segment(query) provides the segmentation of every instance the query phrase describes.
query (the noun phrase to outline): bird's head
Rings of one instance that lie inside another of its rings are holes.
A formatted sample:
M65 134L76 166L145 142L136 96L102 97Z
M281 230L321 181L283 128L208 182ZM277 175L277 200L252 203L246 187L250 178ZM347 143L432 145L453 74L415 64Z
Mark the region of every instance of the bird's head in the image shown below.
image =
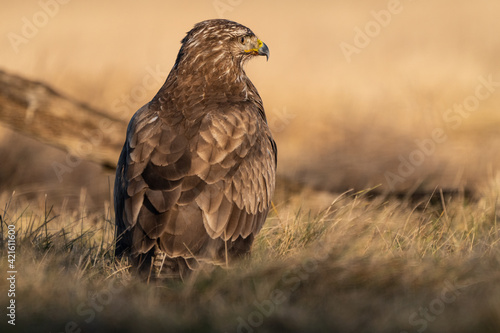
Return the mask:
M200 66L203 64L209 64L212 69L214 63L227 62L242 64L247 60L255 56L265 56L268 60L270 53L266 44L259 39L250 29L238 23L232 21L221 19L214 19L201 22L195 25L193 29L188 32L186 36L182 41L182 46L177 59L176 64L177 66L181 61L190 62L191 66Z
M267 61L269 57L270 52L266 44L259 39L253 34L248 35L238 37L239 43L239 48L237 48L236 52L241 52L242 49L245 54L254 55L265 55Z

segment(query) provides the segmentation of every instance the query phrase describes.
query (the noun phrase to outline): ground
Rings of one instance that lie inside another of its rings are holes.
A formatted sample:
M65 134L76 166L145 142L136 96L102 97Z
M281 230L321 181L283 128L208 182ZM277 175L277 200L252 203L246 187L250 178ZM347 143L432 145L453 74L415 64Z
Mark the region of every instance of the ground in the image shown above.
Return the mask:
M468 198L461 193L431 197L418 201L373 195L370 190L337 195L323 194L317 200L332 200L326 210L314 211L298 208L295 200L306 202L312 198L312 192L305 198L299 194L277 205L256 241L252 257L228 268L207 268L197 272L185 282L167 281L145 283L127 271L127 263L113 257L113 223L110 212L64 212L56 215L50 208L12 205L5 207L3 231L7 235L6 225L15 225L17 230L15 266L18 270L15 296L18 328L57 332L98 331L118 330L128 332L164 329L181 332L273 332L278 331L403 332L497 332L500 327L500 258L497 201L500 185L499 181L484 189L483 198ZM4 259L0 264L2 272L9 270ZM8 290L8 282L3 280L1 289Z

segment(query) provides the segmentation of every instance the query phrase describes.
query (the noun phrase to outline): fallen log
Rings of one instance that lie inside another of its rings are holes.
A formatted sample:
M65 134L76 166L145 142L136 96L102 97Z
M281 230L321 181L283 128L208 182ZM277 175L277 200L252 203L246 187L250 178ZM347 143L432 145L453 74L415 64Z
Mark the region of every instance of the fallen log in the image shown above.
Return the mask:
M0 122L18 132L33 137L38 140L66 151L73 159L85 159L99 164L104 167L114 169L125 138L127 122L102 111L97 110L83 103L62 95L44 83L32 81L0 70Z

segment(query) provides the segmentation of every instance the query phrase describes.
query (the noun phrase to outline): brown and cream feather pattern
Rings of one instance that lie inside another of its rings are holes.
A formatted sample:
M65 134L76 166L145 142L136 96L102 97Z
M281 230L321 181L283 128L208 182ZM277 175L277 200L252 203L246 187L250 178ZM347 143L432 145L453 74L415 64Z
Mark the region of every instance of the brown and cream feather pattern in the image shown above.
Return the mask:
M254 55L270 55L267 47L247 28L237 23L225 20L209 20L197 24L185 37L175 63L165 83L153 99L135 113L128 126L126 139L117 167L115 186L115 209L117 232L117 255L129 255L138 267L149 269L155 254L166 255L165 268L180 273L199 262L222 262L249 252L254 238L261 228L267 216L274 190L277 153L276 146L266 121L262 100L257 91L244 72L243 64Z

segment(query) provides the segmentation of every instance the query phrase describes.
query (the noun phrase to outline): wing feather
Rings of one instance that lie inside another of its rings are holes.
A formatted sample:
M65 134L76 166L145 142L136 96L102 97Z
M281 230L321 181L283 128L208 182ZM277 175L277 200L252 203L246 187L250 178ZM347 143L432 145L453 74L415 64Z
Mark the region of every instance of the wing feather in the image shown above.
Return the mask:
M172 125L167 118L144 107L132 119L129 131L126 144L126 166L124 174L127 186L124 213L125 224L131 226L133 253L146 253L155 243L171 257L182 256L186 258L203 255L212 256L221 251L218 247L223 246L223 241L235 241L255 235L264 223L274 189L275 155L268 153L274 149L267 125L250 117L242 110L220 114L209 112L198 122L192 123L198 130L183 126L182 122ZM265 139L256 139L254 133L264 131Z
M144 189L130 197L125 200L125 209L124 207L127 224L126 222L127 227L131 226L135 226L139 212L142 206L144 197L143 196L146 190Z
M150 238L145 232L142 228L140 224L136 225L132 229L132 246L134 250L137 253L146 253L154 246L155 242L155 240Z
M224 241L226 241L232 238L235 233L236 230L239 225L240 221L240 216L242 212L238 207L233 204L231 213L228 219L228 221L226 229L226 234L222 236L224 236Z

